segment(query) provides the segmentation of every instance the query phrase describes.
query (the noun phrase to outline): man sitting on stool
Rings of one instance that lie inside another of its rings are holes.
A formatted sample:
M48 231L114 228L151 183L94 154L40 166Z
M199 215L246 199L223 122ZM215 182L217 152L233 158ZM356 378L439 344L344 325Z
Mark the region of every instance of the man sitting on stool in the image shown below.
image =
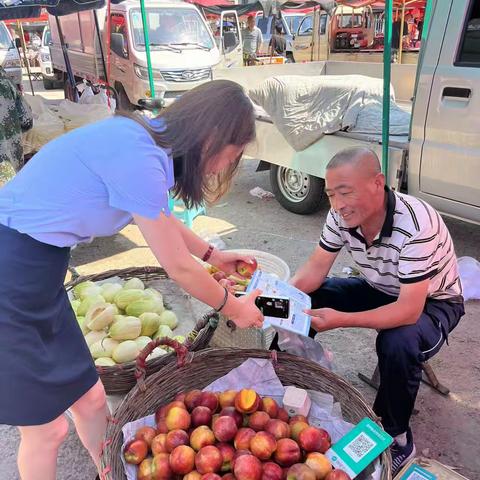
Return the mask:
M310 335L340 327L359 327L376 329L379 333L376 342L380 376L380 385L373 409L382 420L385 430L396 439L392 447L393 477L416 452L409 424L421 378L421 364L436 354L464 313L462 293L453 243L448 230L439 214L428 204L416 198L395 192L386 187L378 158L374 152L365 148L351 148L341 151L330 160L326 172L326 191L331 205L318 246L308 260L293 277L291 283L312 297L312 329ZM361 274L359 278L326 278L340 250L344 247L348 250Z

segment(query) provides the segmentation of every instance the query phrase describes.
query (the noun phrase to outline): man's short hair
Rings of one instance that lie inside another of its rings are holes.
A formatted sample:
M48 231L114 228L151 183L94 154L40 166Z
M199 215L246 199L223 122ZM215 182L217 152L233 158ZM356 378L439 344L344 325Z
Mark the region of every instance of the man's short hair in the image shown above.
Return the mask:
M351 147L342 150L333 156L325 168L329 170L347 165L357 165L365 158L370 158L373 162L373 168L377 173L381 173L381 168L380 161L376 153L371 149L364 147Z

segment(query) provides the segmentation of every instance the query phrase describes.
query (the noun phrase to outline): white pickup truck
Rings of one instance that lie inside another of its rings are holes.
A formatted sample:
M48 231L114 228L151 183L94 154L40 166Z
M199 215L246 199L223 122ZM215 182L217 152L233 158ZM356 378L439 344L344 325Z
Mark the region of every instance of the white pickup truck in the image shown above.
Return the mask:
M389 144L389 184L427 201L441 212L480 224L480 0L435 0L433 6L428 40L423 46L418 65L393 65L391 82L395 92L397 104L411 111L410 133L402 137L391 137ZM261 161L260 165L269 168L272 187L278 201L288 210L301 214L312 213L320 207L324 186L325 167L334 154L347 146L364 145L373 149L381 156L381 130L376 136L340 131L323 136L316 142L301 151L294 150L271 120L263 114L257 117L257 142L248 155ZM215 78L228 78L241 84L247 89L255 88L268 77L280 75L300 75L313 76L358 74L382 78L384 65L371 63L337 62L326 61L307 64L272 65L245 69L240 73L235 69L216 71Z

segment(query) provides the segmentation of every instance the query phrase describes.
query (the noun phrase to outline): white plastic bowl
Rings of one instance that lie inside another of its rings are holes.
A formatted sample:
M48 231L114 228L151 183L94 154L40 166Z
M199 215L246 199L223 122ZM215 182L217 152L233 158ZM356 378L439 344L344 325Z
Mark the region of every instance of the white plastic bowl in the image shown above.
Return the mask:
M290 279L291 272L289 267L285 261L273 254L257 250L243 249L234 249L230 251L238 253L255 257L258 263L259 268L267 273L276 274L281 280L286 281Z

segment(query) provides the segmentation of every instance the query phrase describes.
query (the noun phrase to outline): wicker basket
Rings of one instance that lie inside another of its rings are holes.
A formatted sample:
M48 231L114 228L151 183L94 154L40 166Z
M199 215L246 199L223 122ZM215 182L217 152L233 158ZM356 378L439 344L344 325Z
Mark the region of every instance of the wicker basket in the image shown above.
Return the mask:
M224 317L220 315L220 321L216 330L210 343L212 347L256 348L261 349L268 349L275 335L275 330L271 328L264 330L254 329L256 328L240 329L236 328L234 323L228 320ZM265 272L277 275L281 280L288 281L290 277L290 270L286 262L274 255L269 253L257 250L236 249L231 251L252 256L256 258L260 269L264 270Z
M147 346L137 360L139 377L138 385L129 392L108 423L104 447L101 459L103 480L126 480L121 457L121 447L123 443L122 427L127 423L154 413L158 407L171 401L177 393L194 389L202 389L217 379L223 376L250 358L272 359L276 373L283 385L294 385L300 388L315 390L331 394L341 405L343 417L353 423L358 423L363 417L369 417L378 422L377 417L361 396L359 392L338 376L311 361L285 353L249 349L207 349L193 353L188 351L172 339L158 339ZM142 361L154 347L161 345L163 341L177 350L178 354L177 362L172 362L165 366L158 372L145 379L143 374ZM391 480L391 458L388 450L381 455L382 471L380 480Z
M133 277L139 278L151 287L156 283L170 281L166 271L159 267L148 266L107 271L102 273L79 277L65 285L67 292L79 283L86 281L100 281L115 277L127 280ZM135 371L135 362L129 362L109 367L97 367L97 371L108 395L127 393L136 384ZM218 324L218 315L212 312L206 314L197 322L192 331L186 333L186 340L185 344L189 350L196 351L207 347ZM147 375L151 375L172 361L176 354L173 352L162 356L153 358L146 363ZM189 297L176 286L179 295L183 296L183 303L187 302ZM193 311L183 311L183 315L189 315L193 320L194 316ZM170 303L169 298L166 294L166 304Z

